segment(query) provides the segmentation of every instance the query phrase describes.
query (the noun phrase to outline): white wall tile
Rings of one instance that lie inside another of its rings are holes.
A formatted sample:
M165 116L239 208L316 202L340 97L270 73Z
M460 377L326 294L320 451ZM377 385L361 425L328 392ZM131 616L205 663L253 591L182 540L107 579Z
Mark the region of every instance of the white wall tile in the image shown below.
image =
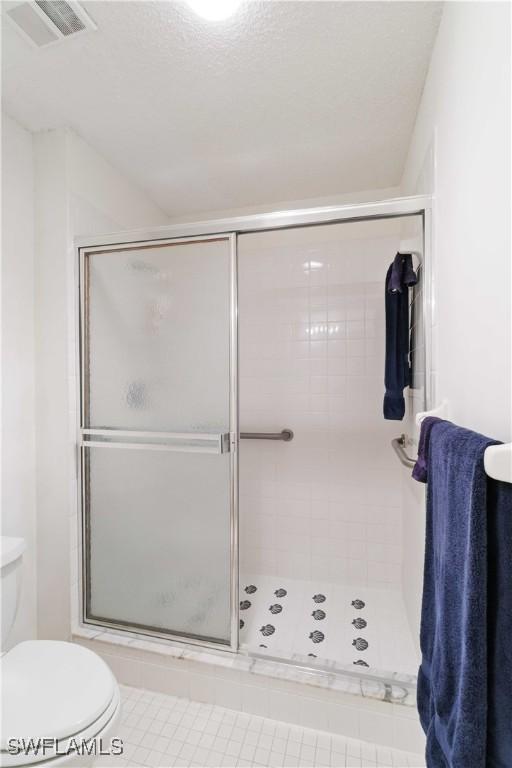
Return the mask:
M193 700L201 702L209 702L216 701L217 697L217 679L212 675L208 675L205 670L205 674L199 673L191 673L190 678L190 696Z
M259 686L253 685L244 685L242 688L242 711L256 715L265 716L268 711L269 693L267 687L263 685Z
M235 681L216 677L215 682L215 703L224 707L236 709L241 709L242 705L242 687L240 683Z
M399 749L422 754L425 748L425 735L417 717L394 717L392 721L393 731L393 746Z
M360 738L365 741L375 742L390 747L394 746L394 737L393 720L392 715L386 715L381 713L368 710L359 710L359 728Z
M382 421L384 322L382 286L385 272L399 242L400 225L392 222L374 222L355 226L346 225L295 232L263 233L239 237L241 381L241 429L278 429L288 425L296 432L292 444L242 444L240 456L240 488L241 568L254 573L273 573L301 578L334 579L342 583L383 585L398 584L402 575L389 565L401 562L400 472L395 460L389 460L389 442L397 427ZM281 332L273 321L277 316L290 327L293 343L267 366L272 345ZM313 246L321 267L310 270L308 254ZM331 518L329 530L318 522ZM270 505L274 518L263 516ZM329 498L336 502L328 507L323 502Z
M359 738L360 729L359 728L359 721L358 710L354 707L345 706L335 703L331 703L328 707L329 731L353 738Z

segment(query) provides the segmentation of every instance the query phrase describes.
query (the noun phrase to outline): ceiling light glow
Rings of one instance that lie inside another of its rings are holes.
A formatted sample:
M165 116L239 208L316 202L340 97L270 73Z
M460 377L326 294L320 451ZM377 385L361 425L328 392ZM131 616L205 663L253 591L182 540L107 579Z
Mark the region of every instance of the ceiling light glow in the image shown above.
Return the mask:
M196 14L210 21L220 21L228 18L233 15L240 5L242 0L187 0L188 5L193 9Z
M303 267L305 272L311 271L318 270L323 268L323 262L311 260L304 262Z

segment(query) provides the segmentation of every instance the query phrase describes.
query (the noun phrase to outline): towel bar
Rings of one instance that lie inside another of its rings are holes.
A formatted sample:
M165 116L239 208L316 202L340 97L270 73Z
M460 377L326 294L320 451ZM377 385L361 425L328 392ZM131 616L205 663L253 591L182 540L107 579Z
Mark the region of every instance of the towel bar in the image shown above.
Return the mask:
M409 468L413 468L416 462L416 460L408 455L405 450L406 438L405 434L402 434L399 438L395 438L390 442L393 448L403 466L405 466Z
M291 441L295 435L291 429L283 429L282 431L277 433L255 432L240 432L240 439L274 440L277 441Z
M507 443L488 447L485 451L484 456L484 468L487 475L493 479L505 482L512 483L512 443ZM419 427L423 419L428 416L435 416L446 419L448 418L450 410L448 401L444 399L439 406L429 411L418 413L416 416L416 423ZM399 448L393 445L394 449L398 453Z

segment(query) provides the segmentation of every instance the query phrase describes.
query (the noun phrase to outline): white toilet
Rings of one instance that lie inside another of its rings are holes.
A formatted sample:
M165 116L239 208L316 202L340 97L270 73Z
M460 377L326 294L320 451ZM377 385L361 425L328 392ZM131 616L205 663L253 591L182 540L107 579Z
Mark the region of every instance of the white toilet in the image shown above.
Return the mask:
M120 695L117 683L110 670L101 658L86 648L68 642L38 640L21 642L0 658L1 712L1 741L0 766L36 766L63 765L90 766L98 757L100 751L119 750L118 741L111 745L117 734L115 729L120 717ZM2 650L14 622L18 603L24 540L19 538L1 537L0 561L2 602ZM32 746L42 738L47 739L44 749L41 741L37 750ZM80 752L66 752L78 745ZM81 749L85 740L89 743L87 749Z

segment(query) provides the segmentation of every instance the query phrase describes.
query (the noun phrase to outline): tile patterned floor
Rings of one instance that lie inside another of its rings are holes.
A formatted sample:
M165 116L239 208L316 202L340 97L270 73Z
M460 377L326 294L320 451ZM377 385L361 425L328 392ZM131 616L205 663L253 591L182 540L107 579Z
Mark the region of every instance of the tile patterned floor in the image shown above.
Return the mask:
M416 675L419 662L408 623L401 593L397 590L338 585L258 575L244 575L240 585L240 617L241 621L240 640L242 647L284 658L315 656L318 660L333 661L346 665L357 665L371 669Z
M235 768L239 766L314 768L422 768L425 764L421 756L415 755L333 735L325 732L295 726L269 719L175 697L122 686L123 707L122 722L116 735L124 740L124 752L123 756L98 758L94 765L98 768L106 766L141 766L153 768L166 768L171 766L205 768Z

